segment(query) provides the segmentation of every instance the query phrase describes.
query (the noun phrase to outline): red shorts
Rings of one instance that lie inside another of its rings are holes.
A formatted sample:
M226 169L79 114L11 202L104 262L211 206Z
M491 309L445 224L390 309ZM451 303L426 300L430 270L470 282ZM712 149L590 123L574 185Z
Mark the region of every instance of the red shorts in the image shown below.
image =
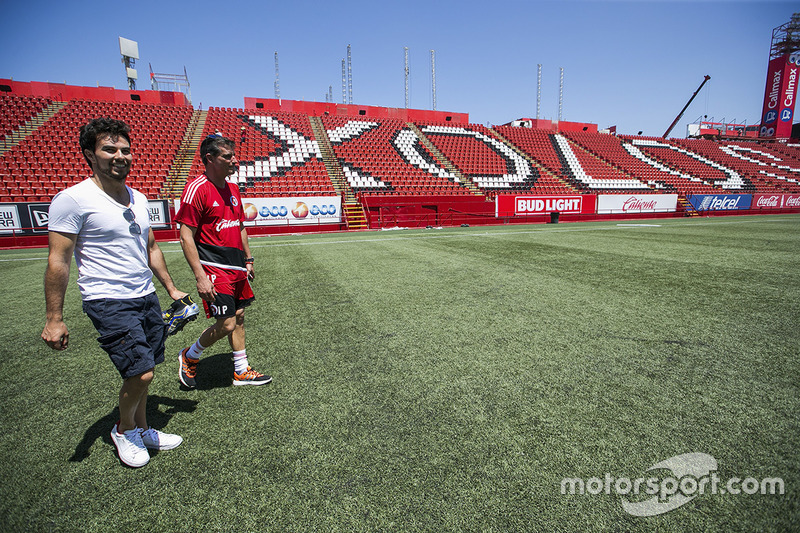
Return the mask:
M228 271L211 267L203 267L214 285L217 295L215 301L210 303L204 300L203 302L207 318L225 318L234 316L237 310L249 306L255 298L247 276L241 279L241 273Z

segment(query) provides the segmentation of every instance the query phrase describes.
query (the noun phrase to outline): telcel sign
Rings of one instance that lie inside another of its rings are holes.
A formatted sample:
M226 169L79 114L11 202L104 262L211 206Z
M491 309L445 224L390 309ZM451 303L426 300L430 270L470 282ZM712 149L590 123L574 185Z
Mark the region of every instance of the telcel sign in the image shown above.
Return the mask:
M752 204L752 195L691 195L686 197L696 211L717 211L746 210L750 209Z

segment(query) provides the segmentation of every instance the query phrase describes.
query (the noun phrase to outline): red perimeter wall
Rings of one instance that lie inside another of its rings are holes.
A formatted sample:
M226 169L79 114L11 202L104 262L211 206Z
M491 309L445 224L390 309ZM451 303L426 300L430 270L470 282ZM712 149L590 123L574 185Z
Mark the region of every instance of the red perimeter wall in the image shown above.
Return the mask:
M367 218L369 229L394 228L423 228L427 226L437 226L483 225L532 224L552 222L550 213L527 216L495 217L495 201L481 196L373 196L365 195L360 198ZM669 213L614 214L610 215L586 214L559 214L559 220L568 222L682 217L686 214L680 210ZM738 211L738 214L750 213Z
M245 97L244 101L245 109L252 110L280 111L306 114L310 116L322 116L326 114L337 116L351 116L365 119L374 118L379 119L388 118L416 122L452 122L456 124L469 124L469 113L453 113L453 112L370 106L286 100Z
M399 227L458 226L462 224L479 224L483 225L502 224L502 220L495 218L495 202L482 196L469 197L459 196L374 196L363 195L361 199L370 229Z
M99 101L124 102L135 102L157 104L170 104L188 106L189 104L184 94L179 92L143 90L142 91L118 90L112 87L84 87L48 82L21 82L0 78L0 89L6 94L14 94L22 96L32 96L45 97L57 101L67 101L75 99L81 99ZM3 85L11 90L3 89ZM131 97L138 97L138 100Z

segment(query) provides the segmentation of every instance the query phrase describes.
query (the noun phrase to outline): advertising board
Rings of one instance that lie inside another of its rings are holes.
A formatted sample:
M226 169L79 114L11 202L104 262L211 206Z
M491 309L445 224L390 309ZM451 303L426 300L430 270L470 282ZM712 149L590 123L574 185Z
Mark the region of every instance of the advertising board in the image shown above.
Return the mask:
M563 214L594 214L596 207L596 195L510 195L506 194L497 196L495 200L495 217L544 215L555 212Z
M614 195L599 195L597 202L597 214L610 214L675 212L677 209L678 194L616 194Z
M694 209L698 211L719 211L746 210L750 209L752 202L752 195L726 194L719 194L707 195L703 194L701 195L688 195L687 199Z
M341 196L315 196L313 197L242 198L246 220L245 225L251 226L318 224L332 224L341 223Z
M34 202L30 203L0 203L0 234L32 235L39 234L46 234L48 230L50 202ZM170 218L167 200L148 200L148 209L151 228L156 229L170 228Z
M800 208L800 194L753 194L752 209L795 209Z

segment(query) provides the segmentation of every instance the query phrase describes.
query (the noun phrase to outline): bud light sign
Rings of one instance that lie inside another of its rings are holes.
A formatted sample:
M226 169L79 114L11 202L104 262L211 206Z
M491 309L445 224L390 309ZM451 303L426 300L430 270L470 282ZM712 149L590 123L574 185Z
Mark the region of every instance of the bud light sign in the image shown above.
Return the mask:
M748 210L751 208L752 200L752 195L718 194L720 195L688 195L687 199L694 209L701 212L706 211L717 211Z
M523 195L497 195L495 203L495 213L496 217L515 216L545 215L554 212L565 214L591 214L595 213L596 195L578 195L531 196Z

